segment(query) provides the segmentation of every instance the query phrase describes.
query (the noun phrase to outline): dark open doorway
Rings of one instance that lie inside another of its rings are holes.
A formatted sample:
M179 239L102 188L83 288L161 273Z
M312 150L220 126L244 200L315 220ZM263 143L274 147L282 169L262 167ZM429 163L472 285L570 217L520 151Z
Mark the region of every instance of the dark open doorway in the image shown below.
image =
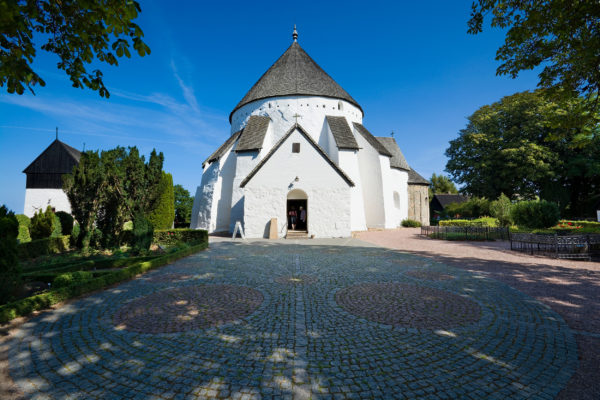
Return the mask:
M307 199L303 199L301 200L287 200L287 215L288 231L294 230L295 231L302 231L306 232L308 224ZM302 211L304 211L304 222L302 219ZM294 222L292 218L295 211L295 217Z

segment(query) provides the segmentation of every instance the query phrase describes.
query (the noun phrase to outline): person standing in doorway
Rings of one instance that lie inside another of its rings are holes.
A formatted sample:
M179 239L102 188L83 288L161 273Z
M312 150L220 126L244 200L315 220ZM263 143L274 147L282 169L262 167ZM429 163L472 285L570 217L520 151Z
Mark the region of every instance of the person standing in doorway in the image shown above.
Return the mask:
M297 217L297 213L295 209L295 207L291 207L290 211L289 211L288 215L290 219L292 230L294 230L296 229Z
M300 224L299 224L303 229L307 230L306 221L306 209L305 211L301 205L299 209L300 211Z

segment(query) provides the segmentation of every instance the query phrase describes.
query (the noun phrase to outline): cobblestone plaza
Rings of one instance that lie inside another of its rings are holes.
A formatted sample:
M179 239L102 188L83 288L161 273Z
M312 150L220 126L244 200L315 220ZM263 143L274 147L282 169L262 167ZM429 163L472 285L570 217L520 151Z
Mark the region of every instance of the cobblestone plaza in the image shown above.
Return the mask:
M28 398L64 398L99 399L122 398L154 399L181 398L388 398L393 399L518 398L551 399L564 387L578 365L574 335L559 315L548 307L498 281L451 267L421 257L376 247L353 239L330 240L233 242L225 240L211 243L211 248L113 288L91 295L27 321L11 340L8 354L11 376Z

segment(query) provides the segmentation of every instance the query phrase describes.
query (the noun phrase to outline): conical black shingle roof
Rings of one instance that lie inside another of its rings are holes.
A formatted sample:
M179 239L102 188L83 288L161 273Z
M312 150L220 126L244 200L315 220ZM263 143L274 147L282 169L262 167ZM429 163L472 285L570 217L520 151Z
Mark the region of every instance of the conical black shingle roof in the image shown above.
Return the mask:
M363 111L359 104L316 63L300 46L297 42L293 42L281 57L270 67L236 106L230 115L230 122L234 112L243 106L253 101L270 97L296 95L304 95L319 96L342 99L353 104Z
M56 139L22 172L29 174L42 174L46 173L59 174L71 173L74 165L78 164L82 153L78 150L57 139Z

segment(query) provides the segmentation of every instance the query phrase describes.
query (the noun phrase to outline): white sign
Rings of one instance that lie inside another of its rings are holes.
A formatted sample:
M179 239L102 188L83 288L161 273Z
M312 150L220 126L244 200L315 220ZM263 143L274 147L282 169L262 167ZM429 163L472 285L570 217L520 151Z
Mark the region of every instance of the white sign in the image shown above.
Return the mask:
M238 231L239 232L242 239L245 240L245 237L243 229L240 221L236 221L236 222L233 234L232 239L235 239L237 235Z

